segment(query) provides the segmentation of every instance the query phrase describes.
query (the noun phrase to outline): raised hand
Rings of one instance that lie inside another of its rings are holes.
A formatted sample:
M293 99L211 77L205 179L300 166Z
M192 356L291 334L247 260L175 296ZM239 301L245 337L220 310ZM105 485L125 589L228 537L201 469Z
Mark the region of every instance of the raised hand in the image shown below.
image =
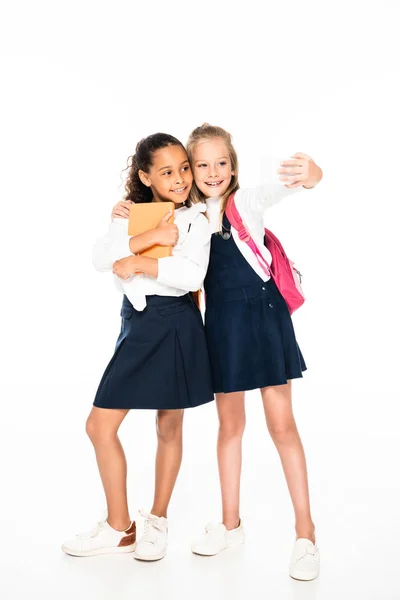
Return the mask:
M285 183L285 187L292 188L302 186L306 188L313 188L322 178L323 173L321 169L313 160L310 156L302 153L297 153L289 159L281 161L281 168L276 171L280 174L280 180Z

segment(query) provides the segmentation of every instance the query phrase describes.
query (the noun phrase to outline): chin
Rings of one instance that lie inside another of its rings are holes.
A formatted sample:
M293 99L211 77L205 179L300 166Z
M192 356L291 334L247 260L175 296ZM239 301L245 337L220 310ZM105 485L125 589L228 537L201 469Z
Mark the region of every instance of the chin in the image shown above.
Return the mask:
M219 197L223 195L229 187L229 183L226 185L222 185L216 188L211 187L206 185L204 185L198 188L203 192L203 194L207 197Z
M216 189L210 188L208 186L204 186L204 188L201 188L201 190L206 197L218 197L223 194L222 193L220 190L223 188Z
M188 197L184 197L177 199L177 198L168 200L170 201L177 205L185 203L187 201Z

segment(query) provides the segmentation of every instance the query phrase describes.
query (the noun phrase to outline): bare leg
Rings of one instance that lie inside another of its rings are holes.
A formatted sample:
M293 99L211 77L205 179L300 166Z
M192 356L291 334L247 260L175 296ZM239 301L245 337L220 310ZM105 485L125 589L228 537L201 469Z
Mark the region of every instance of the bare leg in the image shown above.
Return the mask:
M242 438L246 423L244 399L244 392L235 392L228 394L216 394L216 400L219 419L219 431L217 447L218 464L221 489L223 515L222 520L228 530L238 527L240 516L239 506L240 502L240 483L242 460Z
M129 411L120 409L106 409L93 407L86 423L86 431L94 446L99 470L107 501L108 521L110 526L120 531L126 530L131 522L128 509L126 484L127 470L125 455L117 434L120 425Z
M305 454L295 421L292 408L291 389L291 382L285 385L268 387L260 390L262 397L268 429L279 454L295 512L296 528L297 537L307 538L315 543L314 525L311 516L308 483Z
M155 492L153 506L150 512L157 516L166 518L169 504L179 471L182 459L182 438L183 410L158 410L156 420L158 443L156 457L155 482Z

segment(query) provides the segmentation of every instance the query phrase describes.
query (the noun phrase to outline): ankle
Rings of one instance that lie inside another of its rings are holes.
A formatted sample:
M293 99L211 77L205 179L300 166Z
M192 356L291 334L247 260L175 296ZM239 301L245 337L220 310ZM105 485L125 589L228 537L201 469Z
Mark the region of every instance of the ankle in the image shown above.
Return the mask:
M156 507L152 507L150 514L160 518L162 517L166 519L167 519L167 511L162 509L160 510Z
M310 540L314 545L315 543L315 527L313 523L311 521L311 523L296 525L296 539L303 538Z
M130 527L131 523L129 516L128 519L120 519L108 518L107 521L108 525L117 531L121 532L125 531Z
M226 527L227 531L234 530L232 529L237 529L240 525L241 520L239 519L241 518L226 518L225 520L224 518L222 522L225 527Z

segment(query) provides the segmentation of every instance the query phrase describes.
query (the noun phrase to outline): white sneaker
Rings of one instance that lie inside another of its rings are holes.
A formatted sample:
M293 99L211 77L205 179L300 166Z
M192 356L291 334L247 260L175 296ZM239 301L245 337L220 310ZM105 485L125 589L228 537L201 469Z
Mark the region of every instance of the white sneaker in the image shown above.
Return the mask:
M191 549L193 553L206 556L213 556L228 548L236 547L243 543L245 539L244 529L241 520L237 528L231 530L227 530L224 524L220 523L216 525L211 523L207 524L205 530L205 534L203 538L193 543Z
M66 553L73 556L92 556L110 553L125 553L134 552L136 545L136 523L133 521L128 529L122 532L114 529L110 526L106 520L102 520L93 529L87 532L79 534L72 540L65 542L62 546L62 550Z
M320 557L318 548L310 540L303 538L299 538L295 542L291 559L289 571L291 577L298 580L307 581L313 580L319 575L320 567Z
M140 514L145 518L143 536L138 540L134 556L136 559L146 561L154 561L162 559L165 555L167 550L168 532L168 522L166 518L147 513L141 510Z

